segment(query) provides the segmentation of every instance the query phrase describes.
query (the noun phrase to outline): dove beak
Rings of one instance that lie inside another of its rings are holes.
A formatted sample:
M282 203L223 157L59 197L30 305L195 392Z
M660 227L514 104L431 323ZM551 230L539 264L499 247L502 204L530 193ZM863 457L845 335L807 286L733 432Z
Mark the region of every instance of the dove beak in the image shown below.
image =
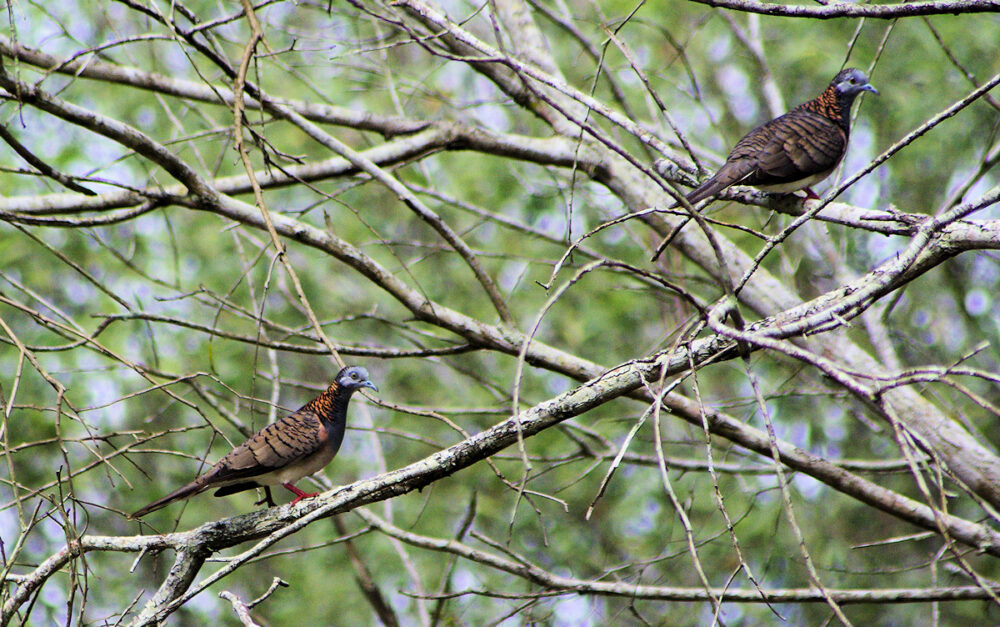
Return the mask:
M880 95L877 89L872 86L869 84L865 84L861 89L865 91L868 91L873 93L876 95Z
M377 392L379 391L377 387L373 382L369 381L366 381L360 386L363 387L369 388Z

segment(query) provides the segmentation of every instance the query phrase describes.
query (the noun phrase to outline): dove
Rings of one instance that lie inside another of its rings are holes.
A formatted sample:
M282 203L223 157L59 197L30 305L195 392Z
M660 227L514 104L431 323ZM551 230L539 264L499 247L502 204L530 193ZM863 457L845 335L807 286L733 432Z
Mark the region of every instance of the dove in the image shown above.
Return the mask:
M134 512L128 517L136 519L179 500L188 498L214 488L216 498L260 487L265 487L266 495L264 501L273 506L269 486L282 485L296 495L291 504L318 494L305 492L294 486L295 482L324 468L336 455L344 439L348 403L353 393L362 387L378 391L364 367L351 366L341 369L335 379L325 391L295 412L269 424L222 458L206 472L184 486Z

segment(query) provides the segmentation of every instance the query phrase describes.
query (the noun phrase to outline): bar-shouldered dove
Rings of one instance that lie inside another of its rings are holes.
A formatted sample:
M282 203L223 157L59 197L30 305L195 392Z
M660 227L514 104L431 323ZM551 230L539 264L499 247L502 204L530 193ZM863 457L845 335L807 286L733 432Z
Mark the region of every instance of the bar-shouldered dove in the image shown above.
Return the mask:
M848 68L838 73L824 91L816 98L797 106L787 113L753 129L736 144L724 165L710 178L685 196L691 204L714 195L735 184L754 186L764 191L782 193L805 190L810 198L818 197L809 187L829 176L845 155L850 131L850 111L855 98L863 91L879 94L869 83L867 75L858 69Z
M187 498L213 488L217 497L261 487L265 487L267 504L274 506L269 486L282 485L296 495L292 504L317 494L304 492L295 486L295 482L324 468L338 452L345 434L347 406L353 393L360 388L377 389L364 367L352 366L342 369L333 382L323 393L292 414L269 424L222 458L206 472L188 484L134 512L129 518L138 518L178 500Z

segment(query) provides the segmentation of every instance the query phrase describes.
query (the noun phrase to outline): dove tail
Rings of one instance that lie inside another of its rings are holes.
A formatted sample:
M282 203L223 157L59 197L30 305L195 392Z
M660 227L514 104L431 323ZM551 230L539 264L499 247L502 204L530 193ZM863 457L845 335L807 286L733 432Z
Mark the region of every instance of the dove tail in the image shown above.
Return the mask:
M730 181L720 180L719 176L713 176L685 196L687 200L692 206L704 199L713 196L732 184L734 184Z
M178 500L184 499L204 491L207 487L204 482L198 479L141 508L128 516L131 519L137 519L149 513L162 508Z

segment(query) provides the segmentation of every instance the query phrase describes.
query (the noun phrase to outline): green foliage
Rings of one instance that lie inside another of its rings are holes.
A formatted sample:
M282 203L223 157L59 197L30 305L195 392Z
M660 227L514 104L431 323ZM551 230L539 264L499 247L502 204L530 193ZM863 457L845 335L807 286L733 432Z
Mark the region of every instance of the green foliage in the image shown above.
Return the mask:
M369 276L320 247L283 235L290 276L265 228L234 220L187 191L162 163L101 133L6 96L0 107L5 127L45 162L102 195L64 205L61 184L33 173L11 150L0 155L0 398L3 411L0 516L5 564L14 575L28 574L76 535L120 537L183 530L253 510L254 492L218 499L206 494L152 514L141 527L122 516L188 481L275 415L296 409L328 384L337 367L317 333L295 287L346 361L370 368L382 401L355 400L346 443L318 486L345 485L423 459L509 418L514 410L532 407L578 385L568 364L529 360L518 380L518 355L443 323L433 308L449 308L487 327L611 368L710 334L688 332L727 291L714 267L672 246L656 265L648 257L663 234L638 217L592 233L569 255L570 244L601 225L663 197L662 177L641 175L642 190L623 185L622 163L589 164L589 155L607 146L569 127L511 72L504 91L470 55L431 55L437 33L400 30L392 6L277 2L257 8L265 36L247 76L272 98L418 122L453 124L467 134L381 165L468 245L512 312L505 324L468 263L394 191L355 170L265 187L261 197L271 214L333 235L386 269L390 278ZM516 445L430 485L367 509L412 534L448 540L576 580L703 590L696 562L712 588L810 589L810 575L770 460L643 401L620 397L524 441L530 470ZM997 72L995 14L914 18L892 22L754 17L693 4L644 5L610 1L584 6L543 5L578 29L590 49L536 8L532 13L566 82L656 133L677 156L688 158L669 125L674 122L708 171L748 128L773 116L766 87L777 86L786 107L813 97L844 63L865 68L883 95L863 98L842 180L896 141L973 90L962 65L978 84ZM934 462L905 459L893 429L844 386L791 355L769 349L665 379L674 392L763 431L770 420L778 438L905 496L995 529L988 510ZM425 611L441 624L708 624L714 617L712 605L569 592L440 551L404 545L350 513L340 516L353 548L403 624L417 624ZM13 4L17 43L57 56L229 91L234 83L212 55L237 68L251 32L236 3L149 3L176 22L172 28L124 3ZM823 585L832 589L963 587L1000 577L996 560L784 466L796 526ZM993 299L1000 277L994 257L970 251L949 260L868 306L903 368L954 366L995 373L1000 339ZM164 78L148 88L51 70L5 56L5 72L75 105L130 126L156 141L235 201L256 204L235 144L233 107L170 94ZM236 623L222 589L253 600L277 577L289 583L252 611L269 624L373 624L379 617L361 592L343 535L328 518L304 528L184 606L172 619L176 624ZM953 192L969 182L968 201L995 186L997 104L979 101L906 147L841 198L861 208L937 216L960 200ZM33 623L111 623L140 611L169 572L175 555L95 551L54 577L19 617ZM816 220L782 241L760 266L806 302L893 258L910 239ZM242 136L258 179L338 158L300 126L248 107ZM992 450L1000 446L994 425L1000 392L991 377L928 378L909 385ZM793 219L758 206L720 204L704 212L727 247L754 256ZM821 624L831 619L829 605L725 603L720 618L727 624ZM316 126L357 151L417 141L415 133L320 120ZM922 624L930 603L859 604L842 607L854 624ZM583 107L591 128L648 171L661 156L645 142ZM934 605L941 624L997 623L1000 609L980 600ZM485 5L446 5L452 20L497 46ZM855 317L843 337L882 358L871 323ZM393 290L393 280L420 294L430 308L418 316ZM737 309L748 324L767 316L744 291ZM612 461L639 420L644 421L602 492ZM151 210L107 225L99 221L145 203ZM858 376L867 383L900 373L889 365ZM192 26L187 10L211 36L182 41ZM634 62L668 112L666 120L632 66ZM915 480L908 461L921 464L927 492ZM593 250L609 263L584 273ZM497 140L490 150L469 140L475 133ZM232 559L243 545L212 557ZM609 41L607 25L629 53ZM5 601L19 584L5 580Z

